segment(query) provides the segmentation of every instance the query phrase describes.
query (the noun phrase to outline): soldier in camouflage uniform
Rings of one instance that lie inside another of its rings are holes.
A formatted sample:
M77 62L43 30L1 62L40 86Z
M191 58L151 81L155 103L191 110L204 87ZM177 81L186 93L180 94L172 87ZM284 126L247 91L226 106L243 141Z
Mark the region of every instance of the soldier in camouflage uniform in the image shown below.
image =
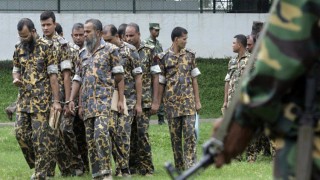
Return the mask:
M151 114L155 114L159 108L158 99L158 85L159 80L158 75L161 71L157 61L153 61L154 55L154 51L153 47L146 45L141 41L140 36L139 26L134 23L129 23L126 29L126 34L127 42L135 46L139 54L142 71L142 107L143 111L141 117L136 116L133 120L132 125L130 148L130 155L129 164L131 173L137 173L138 170L141 175L150 175L154 173L154 167L152 161L152 157L151 148L150 144L148 131L150 118Z
M134 46L120 40L116 27L113 25L106 25L103 30L103 37L106 42L109 42L119 47L119 51L121 58L121 62L124 67L124 79L125 87L124 94L126 98L126 102L128 107L128 116L120 113L114 113L113 121L111 121L110 129L110 133L112 145L112 152L116 165L116 175L121 175L121 172L123 177L130 175L129 168L130 139L131 131L131 126L134 116L140 117L142 112L141 103L142 83L141 79L142 73L142 69L140 64L140 60L138 52Z
M320 33L319 21L320 15L318 9L320 9L320 1L302 0L293 1L279 0L270 15L269 24L267 27L265 35L262 39L257 58L254 71L242 80L239 100L235 104L235 112L232 112L232 121L228 129L228 133L224 140L224 150L215 158L215 163L217 167L221 167L225 163L229 163L232 158L245 149L245 147L253 136L254 132L264 130L277 141L276 154L274 162L274 179L294 179L302 172L295 169L300 162L297 162L297 151L302 150L297 148L298 130L301 126L301 115L299 111L305 111L306 78L311 71L319 72L319 59L320 45L319 41ZM320 154L318 146L319 142L319 122L315 121L313 128L314 132L312 158L306 160L311 163L312 167L305 169L311 171L311 177L305 177L305 179L320 179ZM319 87L314 103L316 112L319 112ZM319 75L311 77L316 77L319 83Z
M159 35L160 27L158 23L149 23L149 27L150 35L144 42L146 44L150 46L154 46L154 51L157 55L158 54L164 51L163 50L162 46L158 40L156 39ZM160 107L157 113L158 119L158 124L160 125L165 124L164 117L164 111L163 102L162 104L161 102Z
M172 32L171 37L173 44L169 49L157 55L155 59L159 59L160 61L161 73L159 83L160 81L160 94L158 102L160 101L164 90L164 105L167 116L175 164L176 168L181 171L185 169L188 169L194 165L196 161L196 144L195 121L195 113L200 110L201 106L198 87L197 78L201 73L197 67L195 57L195 52L189 49L185 48L187 42L188 34L187 30L181 27L175 27Z
M57 53L51 42L39 37L33 23L30 19L24 18L19 21L17 28L21 42L15 49L13 57L13 84L19 87L19 94L17 104L17 119L15 126L16 138L21 148L25 158L30 168L35 168L35 172L30 179L47 179L47 172L55 140L52 135L54 132L49 126L48 119L51 96L54 96L52 107L56 110L61 111L61 108L59 96L59 86L57 78L58 70L58 64Z
M80 54L80 60L76 70L76 74L73 79L72 89L69 106L73 113L75 106L74 99L80 88L81 102L83 109L83 116L86 130L86 134L88 145L89 157L91 165L92 175L93 179L112 179L111 158L110 160L111 148L109 130L109 121L113 119L113 114L111 110L111 104L112 96L114 91L115 83L118 87L119 95L117 107L120 113L123 113L124 108L123 99L124 84L123 77L124 70L120 62L119 52L117 47L109 43L105 43L102 39L102 25L100 21L96 19L90 19L85 22L84 28L86 49Z
M57 151L55 157L51 159L50 168L50 175L54 177L55 166L57 160L62 176L76 175L83 175L83 163L77 147L76 137L73 130L73 122L74 118L72 117L67 105L70 98L71 88L71 79L74 72L75 63L77 63L79 55L78 54L79 48L67 42L62 36L56 35L55 28L56 24L55 19L55 14L51 11L44 11L40 16L41 25L45 38L52 41L59 51L58 53L59 59L59 74L58 78L60 86L60 102L63 102L64 106L63 109L63 113L60 125L60 128L56 134L57 142L56 140Z
M85 173L90 171L89 165L88 152L88 146L86 140L85 128L82 113L82 108L80 101L81 102L79 99L78 104L78 112L75 113L73 125L73 130L76 136L77 144L80 155L84 164L84 169ZM81 23L75 23L72 28L72 32L71 36L73 40L73 43L77 45L79 48L79 54L80 54L85 50L84 45L84 25ZM78 98L75 98L76 103Z

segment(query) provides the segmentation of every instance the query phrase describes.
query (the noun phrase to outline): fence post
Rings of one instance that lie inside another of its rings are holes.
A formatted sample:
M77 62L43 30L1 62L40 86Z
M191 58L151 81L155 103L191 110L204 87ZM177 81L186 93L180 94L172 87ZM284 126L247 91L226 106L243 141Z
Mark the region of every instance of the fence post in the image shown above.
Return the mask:
M136 11L136 0L133 0L133 12L135 15Z
M58 7L58 13L62 12L61 11L61 0L58 0L57 5L58 5L57 9Z
M216 0L213 0L213 13L216 13Z
M200 0L200 13L203 13L203 0Z

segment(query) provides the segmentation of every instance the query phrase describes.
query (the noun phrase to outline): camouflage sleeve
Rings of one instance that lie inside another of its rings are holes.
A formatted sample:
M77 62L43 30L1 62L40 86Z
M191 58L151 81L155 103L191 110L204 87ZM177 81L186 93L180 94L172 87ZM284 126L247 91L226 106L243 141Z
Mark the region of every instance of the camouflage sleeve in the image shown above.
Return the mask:
M159 65L161 72L159 76L159 83L164 85L166 84L165 71L165 61L163 57L164 57L164 53L161 53L157 55L156 54L155 58L159 63Z
M18 48L16 48L13 55L13 66L12 73L19 73L19 74L21 73L20 64L18 56Z
M151 49L150 58L151 63L151 67L150 70L151 74L157 74L161 73L161 70L159 66L159 62L157 58L155 58L157 54L155 53L154 49Z
M76 81L80 83L82 82L82 74L81 76L82 69L82 65L81 67L82 62L82 58L80 58L81 54L79 54L78 58L77 56L77 61L74 62L75 66L75 74L73 78L73 81Z
M53 45L52 42L49 42L46 54L47 54L47 73L50 74L58 74L59 55L59 48L58 50L57 46Z
M254 125L264 124L262 122L272 123L276 121L282 111L282 99L292 86L295 81L309 70L319 58L320 46L319 42L320 32L318 24L319 14L315 9L320 9L320 1L308 1L298 0L288 2L280 1L277 8L271 14L266 34L263 38L260 46L254 71L249 76L244 78L241 87L240 101L236 107L235 119L241 124ZM313 8L305 8L307 7L315 7ZM317 26L317 30L313 29Z
M72 64L74 56L75 50L76 49L74 49L68 45L66 43L62 49L62 55L64 56L62 56L60 65L61 71L68 70L72 70Z
M138 53L137 50L130 49L132 50L130 50L130 54L129 56L131 59L131 65L133 68L132 72L134 76L140 74L142 74L142 70L141 65L140 58Z
M191 71L191 75L192 77L196 77L200 75L201 73L197 66L196 62L195 53L193 52L189 53L191 54L190 56L192 64Z
M112 73L115 74L123 74L124 72L123 66L121 64L120 59L119 52L117 48L115 48L111 51L110 56L110 63L112 66Z

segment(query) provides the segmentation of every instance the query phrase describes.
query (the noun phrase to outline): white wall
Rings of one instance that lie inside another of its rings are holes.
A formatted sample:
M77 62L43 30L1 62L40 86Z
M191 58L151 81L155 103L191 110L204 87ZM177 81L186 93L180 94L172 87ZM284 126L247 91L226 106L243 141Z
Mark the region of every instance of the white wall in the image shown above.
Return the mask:
M93 18L100 19L103 25L109 24L113 24L117 27L122 23L126 23L135 22L140 26L141 36L143 40L149 36L149 31L148 26L149 22L159 22L161 27L159 39L165 49L171 46L171 32L174 27L179 26L186 28L188 31L188 42L187 47L197 51L197 57L206 57L219 58L234 55L231 48L233 37L237 34L244 34L246 35L250 33L253 21L266 21L268 14L232 14L228 13L222 14L214 14L210 13L206 14L192 14L194 13L182 14L167 13L159 14L124 14L116 13L112 14L94 13L87 14L81 13L64 13L60 14L56 13L56 20L62 25L64 32L65 39L72 40L70 35L73 24L79 22L84 23L86 19ZM18 35L16 25L20 19L26 17L32 19L39 34L42 35L40 23L40 13L0 13L0 23L2 27L0 29L1 38L0 45L0 60L11 59L14 50L14 46L18 39Z

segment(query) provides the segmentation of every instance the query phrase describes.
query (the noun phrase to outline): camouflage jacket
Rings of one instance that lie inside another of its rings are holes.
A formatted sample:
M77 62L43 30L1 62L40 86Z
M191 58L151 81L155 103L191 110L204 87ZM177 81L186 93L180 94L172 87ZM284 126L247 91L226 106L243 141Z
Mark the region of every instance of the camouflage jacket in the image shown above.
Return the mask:
M29 113L46 112L49 110L50 101L52 93L51 91L49 75L58 73L58 64L57 53L51 41L48 41L40 37L37 37L33 51L31 52L24 47L22 43L16 46L13 57L13 73L19 73L21 77L22 85L19 89L19 92L17 104L17 112L25 112Z
M229 74L229 81L228 98L228 102L227 107L229 107L231 101L234 94L235 90L237 87L240 79L244 71L248 61L250 57L250 53L246 52L242 57L238 57L232 58L236 60L235 64L234 65L234 60L230 60L229 65L230 63L230 70L228 70L228 74L227 73L226 80Z
M123 42L121 46L119 48L119 52L121 60L121 64L123 65L124 69L124 77L125 87L124 94L126 98L126 102L129 110L134 108L136 103L136 95L135 80L135 76L138 74L142 74L142 69L140 63L140 58L138 53L136 49L133 45Z
M149 37L143 42L146 44L150 46L151 48L153 45L154 49L154 52L157 54L163 52L163 49L161 44L156 38L155 42L151 37Z
M61 102L65 102L65 93L63 72L65 70L70 70L72 74L71 79L74 74L75 70L75 65L79 59L79 47L76 45L72 43L67 41L62 37L58 35L54 35L52 38L53 43L56 48L58 53L59 67L59 74L58 78L59 84L59 92L60 100Z
M112 73L115 74L124 73L123 67L120 64L120 59L118 49L117 47L109 43L105 43L101 39L100 45L91 55L87 50L83 50L80 55L80 60L76 68L76 73L73 80L81 83L81 103L83 107L84 113L84 119L100 116L109 116L111 112L111 103L112 95L114 91L114 81L112 77Z
M172 49L168 49L162 53L158 54L156 58L160 59L159 60L161 70L161 74L159 78L159 83L165 85L164 96L163 95L164 103L164 107L168 118L171 118L188 115L193 115L196 113L193 86L192 79L200 75L200 71L197 67L195 57L195 52L188 49L182 49L179 54L180 55L175 55Z
M295 179L295 169L298 162L296 160L298 129L300 125L299 120L301 113L305 108L306 78L313 69L317 72L320 72L319 64L320 58L319 27L318 25L320 16L319 12L314 10L320 8L320 2L308 0L284 1L280 0L273 12L270 13L269 25L267 26L266 35L262 37L254 71L242 80L241 87L240 98L236 105L233 117L240 124L251 128L260 129L266 128L265 132L271 134L276 139L277 147L277 153L275 163L275 179ZM320 153L319 148L320 138L320 124L318 119L314 126L314 131L312 159L312 173L319 176L320 164ZM316 112L320 113L320 92L318 92L314 100ZM317 179L316 175L311 179ZM319 80L319 76L315 76Z
M152 98L152 74L156 74L161 72L158 63L158 61L154 61L155 56L153 47L151 47L141 42L140 46L138 50L139 55L140 59L140 62L142 70L142 108L151 108Z

